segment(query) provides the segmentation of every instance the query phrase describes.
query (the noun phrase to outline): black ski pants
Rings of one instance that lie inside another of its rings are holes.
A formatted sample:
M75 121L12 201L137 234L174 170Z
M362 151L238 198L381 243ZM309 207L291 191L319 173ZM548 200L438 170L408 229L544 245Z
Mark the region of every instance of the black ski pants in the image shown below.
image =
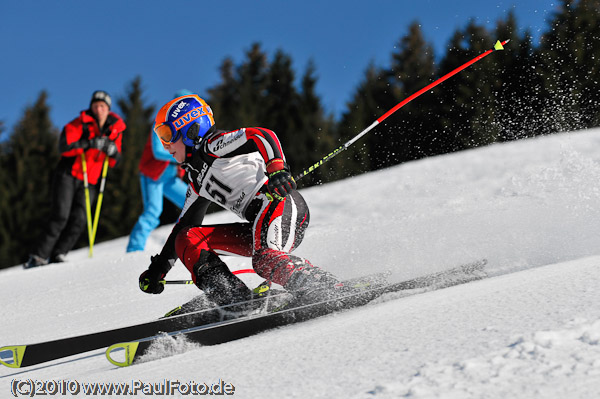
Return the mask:
M59 254L67 254L74 246L82 233L87 227L86 204L84 182L72 176L69 170L62 170L58 168L53 177L52 196L52 213L44 234L34 254L44 258L50 258ZM89 185L90 201L92 209L96 199L98 189L97 185Z

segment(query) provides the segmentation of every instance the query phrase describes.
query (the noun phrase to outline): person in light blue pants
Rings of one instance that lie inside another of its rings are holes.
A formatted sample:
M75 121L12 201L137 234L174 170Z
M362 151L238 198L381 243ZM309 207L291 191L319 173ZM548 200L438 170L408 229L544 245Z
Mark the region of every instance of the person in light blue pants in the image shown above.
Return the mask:
M130 236L126 252L144 251L146 242L151 232L158 227L163 209L163 196L180 208L184 205L188 185L180 178L181 170L173 157L163 146L158 136L151 131L139 164L141 189L144 209L133 229ZM175 96L175 98L191 93L182 89Z

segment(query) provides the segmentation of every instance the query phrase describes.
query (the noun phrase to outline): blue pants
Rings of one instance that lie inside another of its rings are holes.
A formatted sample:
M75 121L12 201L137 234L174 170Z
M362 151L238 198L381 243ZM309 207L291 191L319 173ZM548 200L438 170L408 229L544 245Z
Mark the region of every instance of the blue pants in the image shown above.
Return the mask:
M177 169L173 166L169 166L164 172L160 178L156 181L143 175L140 175L141 190L144 207L144 211L140 216L130 235L127 252L140 251L144 250L148 236L160 224L160 216L163 210L163 196L181 208L185 201L187 186L182 180L177 177Z

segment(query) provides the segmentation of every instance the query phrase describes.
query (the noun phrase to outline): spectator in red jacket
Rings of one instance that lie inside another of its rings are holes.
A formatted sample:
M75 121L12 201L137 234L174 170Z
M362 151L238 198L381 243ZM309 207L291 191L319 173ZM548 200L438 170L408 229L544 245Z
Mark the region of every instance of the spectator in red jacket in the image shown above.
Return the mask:
M98 190L97 185L105 158L109 157L109 167L114 167L120 157L122 138L126 125L118 115L110 111L111 99L106 91L94 91L88 109L81 112L79 116L70 122L64 127L59 140L59 150L61 158L55 170L53 179L52 214L48 223L43 225L44 233L37 246L30 255L29 260L24 264L25 268L37 267L51 263L65 261L65 256L73 247L87 225L83 167L81 153L85 155L91 205L95 201Z

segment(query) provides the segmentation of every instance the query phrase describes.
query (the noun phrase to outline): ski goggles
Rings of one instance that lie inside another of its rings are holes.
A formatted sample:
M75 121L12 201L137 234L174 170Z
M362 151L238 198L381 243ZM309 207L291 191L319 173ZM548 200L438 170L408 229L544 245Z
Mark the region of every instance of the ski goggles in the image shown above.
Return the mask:
M170 144L176 142L181 136L181 131L177 130L168 122L164 122L153 128L155 132L161 141L165 144Z

